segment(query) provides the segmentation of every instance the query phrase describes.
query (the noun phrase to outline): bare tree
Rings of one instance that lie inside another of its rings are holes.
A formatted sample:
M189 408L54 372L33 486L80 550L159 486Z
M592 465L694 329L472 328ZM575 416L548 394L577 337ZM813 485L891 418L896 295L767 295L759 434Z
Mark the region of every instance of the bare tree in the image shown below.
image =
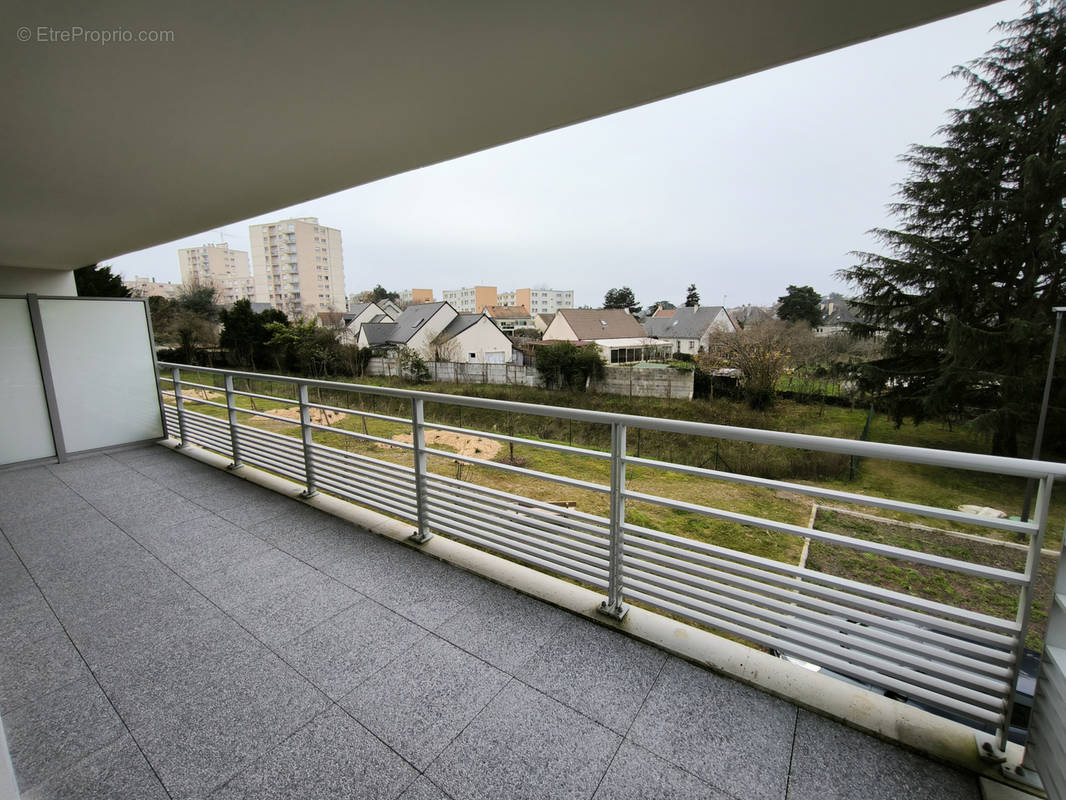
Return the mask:
M742 372L741 386L748 404L752 409L764 409L773 406L777 383L784 374L791 360L790 340L792 331L789 324L779 321L769 321L752 325L738 332L716 332L711 336L709 352L699 357L702 365L709 368L736 368Z
M458 341L453 337L446 337L442 331L431 341L428 349L433 358L434 362L442 362L456 364L453 371L455 383L460 383L459 378L460 346Z

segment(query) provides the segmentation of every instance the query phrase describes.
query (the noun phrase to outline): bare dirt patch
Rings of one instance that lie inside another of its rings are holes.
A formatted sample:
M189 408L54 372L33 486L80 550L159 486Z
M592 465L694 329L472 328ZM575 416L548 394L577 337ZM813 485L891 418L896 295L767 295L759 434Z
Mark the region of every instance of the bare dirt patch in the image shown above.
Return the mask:
M316 408L309 408L310 419L312 424L320 425L331 426L345 419L348 415L343 413ZM300 409L297 407L290 408L271 410L270 414L288 419L300 420Z
M432 447L439 445L444 445L454 449L456 453L463 456L487 460L493 459L501 449L501 443L495 440L447 431L430 430L425 433L426 445ZM413 440L412 434L399 434L392 437L394 441L411 444Z
M225 397L224 393L204 390L196 387L187 387L183 386L182 391L183 399L188 400L202 399L212 401L224 401Z

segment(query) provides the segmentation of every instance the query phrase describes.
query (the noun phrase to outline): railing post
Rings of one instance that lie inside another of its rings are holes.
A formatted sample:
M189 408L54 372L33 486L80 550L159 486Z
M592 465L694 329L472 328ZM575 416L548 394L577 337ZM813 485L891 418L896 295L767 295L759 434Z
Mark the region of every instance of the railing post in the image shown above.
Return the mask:
M313 464L312 433L307 385L300 383L298 387L298 392L300 413L301 433L303 445L306 489L299 495L304 498L309 498L314 496L318 493L315 484L315 477Z
M228 469L233 470L243 467L241 458L239 440L238 441L237 415L235 401L233 378L230 374L224 375L225 385L225 389L233 462L229 465Z
M623 601L623 545L625 513L625 477L626 427L619 423L611 423L611 445L609 555L608 596L599 608L599 612L619 620L623 618L628 611L628 606Z
M424 404L422 398L412 398L412 437L415 475L415 491L418 528L408 540L418 544L428 541L433 535L429 532L428 519L426 474L427 472L427 460L425 452L425 433Z
M174 386L176 412L178 419L179 434L180 440L179 449L183 449L189 446L187 434L184 408L180 378L180 369L175 366L172 370L173 385Z
M1053 478L1050 474L1039 479L1034 520L1037 528L1031 537L1025 567L1026 583L1022 585L1019 595L1019 604L1016 619L1019 631L1013 650L1014 657L1008 680L1009 685L1008 694L1005 700L1003 722L995 736L995 747L999 755L1005 752L1008 739L1011 719L1015 702L1016 686L1023 658L1033 598L1039 574L1039 564L1048 515ZM983 756L997 756L985 747Z

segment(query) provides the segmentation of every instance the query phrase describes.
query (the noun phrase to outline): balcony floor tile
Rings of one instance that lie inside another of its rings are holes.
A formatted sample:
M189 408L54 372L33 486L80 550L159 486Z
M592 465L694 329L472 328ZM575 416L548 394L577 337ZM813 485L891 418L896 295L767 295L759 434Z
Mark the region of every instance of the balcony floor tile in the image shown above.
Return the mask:
M784 797L787 785L797 709L788 703L675 658L670 658L650 693L629 734L629 738L659 756L691 772L708 783L741 800L767 800Z
M360 598L352 606L301 635L279 646L278 650L289 664L334 700L342 697L428 634L425 630L367 598Z
M627 732L667 659L664 652L581 618L574 618L566 621L545 645L515 675L521 680L622 735Z
M98 750L70 767L22 793L23 800L53 800L57 798L107 798L111 800L169 800L166 791L131 737L126 734L109 745Z
M85 671L81 676L5 716L5 724L12 761L21 786L28 788L43 782L126 734L123 723L89 672Z
M410 800L469 800L473 798L697 798L751 800L819 798L977 800L974 778L824 719L443 562L166 449L146 447L56 465L0 472L0 705L27 800L57 797L105 797L118 799L383 797Z
M515 800L560 800L564 798L588 798L593 794L621 743L621 737L543 694L517 681L512 681L478 716L426 771L426 776L457 800L493 800L506 797Z
M285 800L291 797L312 800L395 798L418 777L418 773L406 762L338 708L334 706L314 719L290 737L276 746L211 795L212 800Z
M424 770L509 681L509 676L432 634L421 640L359 686L339 702L351 715L416 767Z
M787 798L791 800L844 800L849 797L867 800L894 800L901 797L910 800L960 800L979 796L977 778L898 748L889 747L877 739L801 710L795 735L795 753Z
M594 800L705 800L732 800L731 796L713 787L686 771L627 741L623 743L613 760L594 796Z
M535 654L569 617L565 612L501 586L487 585L476 600L439 629L440 635L460 647L505 671L513 673Z

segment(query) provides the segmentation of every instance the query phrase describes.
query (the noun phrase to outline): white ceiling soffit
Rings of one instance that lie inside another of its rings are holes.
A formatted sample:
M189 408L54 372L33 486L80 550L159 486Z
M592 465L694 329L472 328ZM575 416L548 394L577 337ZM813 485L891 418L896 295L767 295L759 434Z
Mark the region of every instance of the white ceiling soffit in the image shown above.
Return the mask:
M106 0L92 2L6 2L0 48L0 265L49 268L81 266L371 181L714 83L977 7L973 0L652 0L647 2L559 0L472 2L433 0L291 3L205 0L159 3ZM172 31L172 43L102 42L105 37L137 39L141 31Z

